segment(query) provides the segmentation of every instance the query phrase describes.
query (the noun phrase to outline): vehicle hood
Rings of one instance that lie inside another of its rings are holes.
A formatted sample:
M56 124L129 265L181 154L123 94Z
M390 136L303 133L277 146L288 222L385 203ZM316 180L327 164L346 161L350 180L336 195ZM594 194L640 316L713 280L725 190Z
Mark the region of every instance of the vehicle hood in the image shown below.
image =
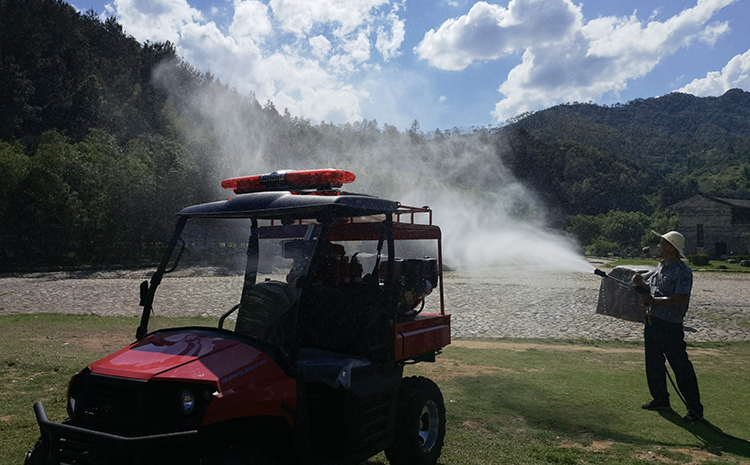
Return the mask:
M234 339L192 331L178 331L152 334L131 345L109 355L91 364L89 368L92 372L105 375L147 380L155 378L204 382L212 382L218 385L229 383L236 378L260 367L275 364L268 354L243 342Z

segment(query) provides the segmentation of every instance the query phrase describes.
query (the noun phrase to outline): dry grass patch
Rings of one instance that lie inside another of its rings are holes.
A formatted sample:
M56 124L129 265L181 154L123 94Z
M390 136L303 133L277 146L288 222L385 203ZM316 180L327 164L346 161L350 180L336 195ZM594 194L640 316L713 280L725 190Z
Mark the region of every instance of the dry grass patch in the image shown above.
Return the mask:
M491 432L485 427L484 423L476 419L470 418L462 422L462 427L476 433L483 434L491 434Z
M584 345L566 344L550 344L504 341L459 340L452 340L451 345L456 347L474 349L506 350L516 352L523 352L531 350L549 351L556 352L587 352L599 354L642 354L643 348L605 347L600 347ZM692 347L688 349L690 354L719 356L723 354L723 350L712 348L698 348Z
M544 371L539 368L530 368L521 370L510 368L481 365L468 364L458 360L440 356L434 363L422 364L417 368L420 373L436 381L443 381L450 380L461 377L468 377L470 378L495 375L501 373L510 373L514 374Z
M616 442L611 440L593 440L587 444L583 444L569 440L565 440L560 443L560 447L567 448L571 448L589 451L594 452L604 452L610 450Z
M118 328L116 329L84 332L78 333L67 331L41 337L30 338L32 342L60 345L69 345L93 352L104 351L114 351L129 345L135 341L134 335L135 330L127 328Z
M652 451L635 451L631 454L637 459L645 461L663 463L663 464L698 465L708 462L712 463L717 460L717 456L707 451L699 449L671 448L659 448Z
M579 352L610 353L641 353L643 349L637 348L605 348L589 346L566 344L550 344L504 341L455 340L450 345L457 347L473 349L507 350L517 352L523 352L531 350L566 352Z

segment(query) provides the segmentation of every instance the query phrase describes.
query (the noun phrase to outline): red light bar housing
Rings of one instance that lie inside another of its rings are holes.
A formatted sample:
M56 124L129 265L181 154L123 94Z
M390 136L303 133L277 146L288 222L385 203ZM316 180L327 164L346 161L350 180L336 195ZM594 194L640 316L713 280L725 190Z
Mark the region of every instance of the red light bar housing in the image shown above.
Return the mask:
M277 171L272 173L226 179L221 184L224 189L232 190L237 194L266 191L292 191L325 190L339 188L345 183L352 183L356 178L353 172L335 169L316 169L318 170Z

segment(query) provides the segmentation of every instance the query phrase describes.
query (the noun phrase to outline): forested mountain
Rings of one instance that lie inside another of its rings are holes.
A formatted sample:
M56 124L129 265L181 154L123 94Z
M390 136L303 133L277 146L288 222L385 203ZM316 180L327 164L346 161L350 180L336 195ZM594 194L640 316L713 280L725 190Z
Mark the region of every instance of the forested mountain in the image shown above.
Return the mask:
M60 0L0 0L0 267L128 263L152 260L173 225L172 213L189 204L219 199L221 178L276 169L326 167L359 168L368 174L359 185L373 193L400 193L419 186L456 190L489 213L506 203L511 215L528 218L543 210L556 228L581 223L581 215L602 215L613 210L640 212L636 222L662 221L664 207L698 191L721 196L750 198L750 93L734 89L715 99L676 94L609 107L578 103L556 106L496 127L422 131L417 122L402 130L370 120L344 124L316 123L278 110L271 101L261 105L253 95L242 95L182 60L170 43L138 43L112 18L102 22L94 12L82 14Z
M725 197L750 198L750 93L733 88L720 97L700 98L685 94L675 93L656 98L634 100L627 104L608 107L589 104L571 104L561 105L527 116L513 125L515 131L543 143L559 145L571 140L612 157L615 161L640 170L649 186L635 185L637 195L658 195L659 206L667 206L699 191Z

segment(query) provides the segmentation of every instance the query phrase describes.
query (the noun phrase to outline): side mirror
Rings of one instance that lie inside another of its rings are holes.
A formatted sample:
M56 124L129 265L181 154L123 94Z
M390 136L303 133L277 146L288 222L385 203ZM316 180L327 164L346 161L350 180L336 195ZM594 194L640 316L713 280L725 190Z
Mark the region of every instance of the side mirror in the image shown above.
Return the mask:
M139 305L141 306L145 306L145 303L147 296L149 288L149 283L146 279L146 281L143 281L140 285L140 300Z

